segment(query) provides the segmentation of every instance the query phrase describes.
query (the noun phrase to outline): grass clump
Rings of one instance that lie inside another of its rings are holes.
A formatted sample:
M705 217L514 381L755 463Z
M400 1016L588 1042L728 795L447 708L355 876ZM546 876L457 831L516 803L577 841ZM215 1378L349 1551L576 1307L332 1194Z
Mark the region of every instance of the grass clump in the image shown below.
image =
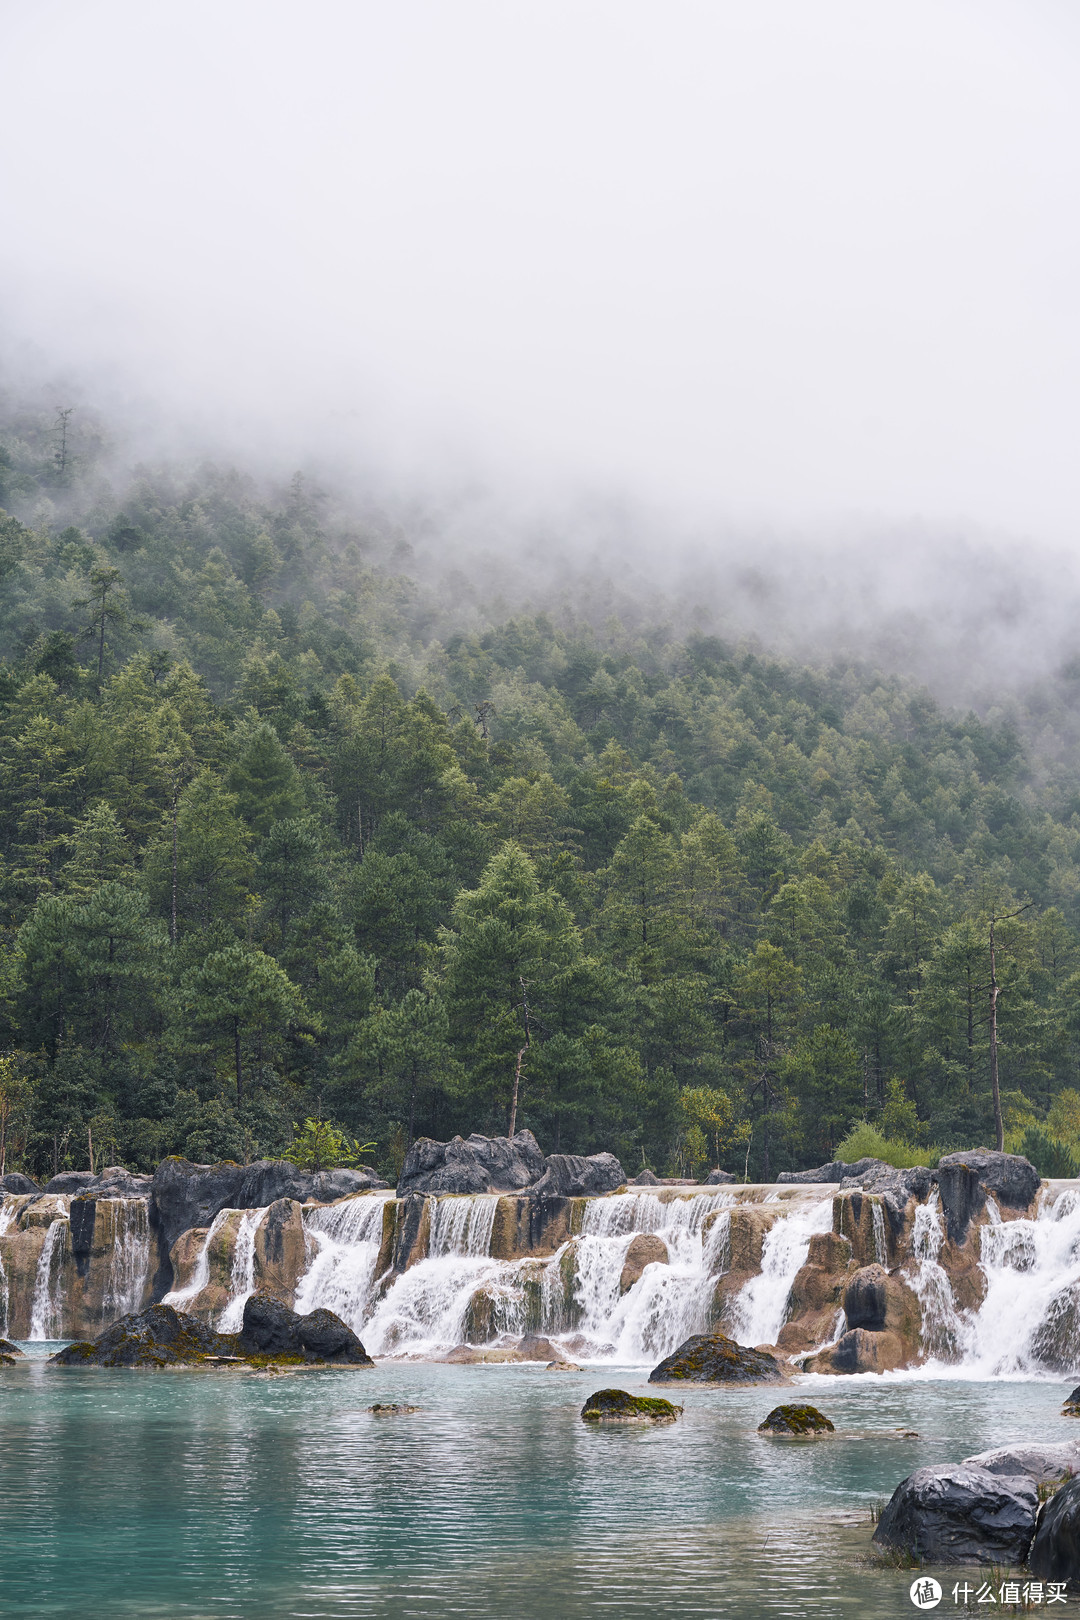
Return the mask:
M853 1164L864 1158L874 1158L898 1169L912 1168L918 1166L936 1167L942 1151L938 1146L916 1147L905 1141L887 1136L866 1120L855 1124L835 1150L836 1159L847 1164Z

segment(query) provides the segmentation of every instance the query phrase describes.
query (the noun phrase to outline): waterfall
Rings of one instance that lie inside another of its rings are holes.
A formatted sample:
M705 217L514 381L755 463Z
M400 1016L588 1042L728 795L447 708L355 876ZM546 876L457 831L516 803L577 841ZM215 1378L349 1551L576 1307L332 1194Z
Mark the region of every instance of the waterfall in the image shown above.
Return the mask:
M2 1253L0 1253L0 1337L7 1337L9 1322L9 1284L3 1261ZM6 1233L17 1213L18 1205L11 1196L5 1196L0 1204L0 1238Z
M210 1278L210 1252L213 1241L229 1216L237 1212L231 1209L222 1209L214 1218L204 1237L189 1283L181 1289L174 1289L163 1297L162 1302L181 1311L186 1310L199 1293L208 1286Z
M477 1258L488 1254L498 1200L496 1195L437 1198L432 1215L428 1253L430 1259L452 1254Z
M954 1364L963 1358L970 1336L970 1319L958 1310L948 1275L938 1261L945 1234L939 1208L939 1193L935 1190L926 1203L917 1206L911 1240L912 1259L909 1281L920 1303L922 1314L922 1347L930 1359Z
M218 1317L218 1331L225 1333L237 1333L242 1329L244 1306L255 1290L255 1240L257 1229L265 1213L263 1207L242 1212L236 1231L230 1278L230 1299Z
M151 1240L148 1202L145 1198L111 1199L114 1223L114 1237L102 1296L102 1319L108 1323L140 1309L145 1296L151 1261Z
M53 1340L61 1338L63 1325L62 1262L70 1227L68 1219L55 1219L48 1226L36 1272L29 1333L29 1340Z
M877 1263L887 1268L888 1264L888 1252L885 1227L885 1217L883 1207L879 1200L875 1199L871 1203L871 1207L875 1258Z
M304 1208L305 1229L315 1241L316 1253L308 1270L297 1286L295 1308L304 1314L321 1306L332 1310L357 1331L366 1318L382 1237L385 1208L393 1193L360 1195L343 1203Z
M828 1197L807 1205L801 1202L777 1220L763 1240L761 1272L746 1283L732 1306L731 1322L734 1338L746 1345L775 1344L784 1321L792 1285L798 1272L807 1260L811 1235L830 1230L832 1223L832 1188Z

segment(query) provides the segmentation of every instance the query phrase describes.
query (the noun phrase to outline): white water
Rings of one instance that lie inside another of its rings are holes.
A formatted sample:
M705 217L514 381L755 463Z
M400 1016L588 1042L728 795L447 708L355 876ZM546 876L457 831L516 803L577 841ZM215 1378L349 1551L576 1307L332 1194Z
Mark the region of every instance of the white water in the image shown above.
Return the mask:
M342 1203L304 1208L305 1228L317 1245L314 1260L297 1288L295 1308L303 1314L322 1306L333 1311L355 1329L365 1321L382 1238L384 1210L393 1193L362 1195Z
M107 1323L141 1308L146 1292L151 1262L151 1241L148 1200L141 1198L112 1200L115 1210L115 1230L113 1246L103 1290L102 1317Z
M70 1227L68 1219L52 1220L48 1228L36 1272L29 1333L29 1340L53 1340L61 1338L63 1325L62 1262Z
M0 1255L0 1337L7 1337L9 1321L9 1285L1 1253ZM12 1197L5 1195L0 1205L0 1237L5 1234L15 1218L18 1206Z
M244 1306L255 1290L255 1238L258 1227L266 1212L262 1207L242 1212L236 1231L230 1278L230 1299L219 1315L217 1326L219 1331L225 1333L238 1333L243 1325Z
M807 1260L811 1235L831 1230L833 1190L830 1186L828 1197L794 1206L789 1214L778 1219L764 1239L761 1271L744 1286L732 1308L731 1323L733 1335L740 1343L748 1345L775 1344L784 1321L792 1285L798 1272Z
M170 1291L163 1298L162 1303L172 1306L179 1310L185 1310L200 1292L208 1286L210 1278L210 1252L213 1241L229 1217L236 1212L231 1209L223 1209L216 1215L207 1231L199 1252L190 1280L183 1288Z

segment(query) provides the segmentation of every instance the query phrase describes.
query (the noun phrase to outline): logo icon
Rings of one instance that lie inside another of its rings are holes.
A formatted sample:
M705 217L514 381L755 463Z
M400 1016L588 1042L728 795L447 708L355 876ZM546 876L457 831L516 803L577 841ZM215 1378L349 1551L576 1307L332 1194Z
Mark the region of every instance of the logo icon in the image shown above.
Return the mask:
M942 1588L937 1581L929 1577L921 1577L911 1584L909 1591L911 1602L917 1609L924 1610L934 1609L940 1602L942 1597Z

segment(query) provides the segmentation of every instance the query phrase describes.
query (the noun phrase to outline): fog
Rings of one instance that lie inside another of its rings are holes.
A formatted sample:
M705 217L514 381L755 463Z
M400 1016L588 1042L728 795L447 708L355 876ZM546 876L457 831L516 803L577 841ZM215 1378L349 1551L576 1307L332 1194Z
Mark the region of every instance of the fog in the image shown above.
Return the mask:
M116 424L121 457L212 449L268 471L308 464L341 491L414 513L425 567L463 566L508 602L555 589L599 611L652 607L791 646L852 643L957 688L1052 662L1071 633L1078 482L1080 19L1066 0L677 0L547 0L258 1L39 0L4 10L2 333L7 385L44 403L91 400Z

